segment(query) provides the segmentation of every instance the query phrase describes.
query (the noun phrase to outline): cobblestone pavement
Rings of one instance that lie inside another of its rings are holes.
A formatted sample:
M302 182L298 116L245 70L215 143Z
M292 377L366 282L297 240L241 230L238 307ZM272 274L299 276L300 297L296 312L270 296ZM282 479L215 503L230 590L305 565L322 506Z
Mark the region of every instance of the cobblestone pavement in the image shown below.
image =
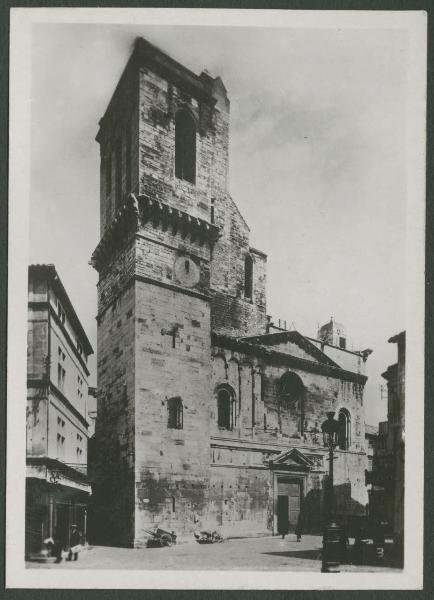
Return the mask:
M69 562L64 560L61 564L29 562L25 565L29 568L70 569L105 569L200 570L250 570L279 571L286 570L319 572L321 568L321 536L304 536L300 543L296 542L294 536L289 535L285 540L277 537L230 539L220 544L200 545L194 542L180 544L167 548L131 549L95 546L81 552L78 561ZM387 566L370 566L342 565L341 571L354 572L367 571L374 572L397 571Z

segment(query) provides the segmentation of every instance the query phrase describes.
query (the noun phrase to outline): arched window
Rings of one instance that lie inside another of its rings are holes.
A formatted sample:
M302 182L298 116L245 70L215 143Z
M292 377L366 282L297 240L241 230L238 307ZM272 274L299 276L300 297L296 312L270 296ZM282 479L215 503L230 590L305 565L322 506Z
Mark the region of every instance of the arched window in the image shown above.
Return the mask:
M196 171L196 128L195 123L191 115L186 110L181 110L176 113L175 120L175 176L180 179L195 183Z
M338 440L339 448L343 450L347 450L351 444L351 419L350 414L347 409L342 408L339 412L338 419L339 425Z
M171 398L167 401L168 417L168 428L177 429L183 429L183 407L181 398L175 397Z
M279 398L281 407L289 411L294 412L297 416L297 429L301 436L304 432L304 409L305 389L302 381L296 373L290 372L285 372L282 376L279 382Z
M233 430L234 420L234 396L227 388L223 387L218 390L217 395L218 427L223 428L229 430Z
M245 297L251 299L253 292L253 260L250 254L246 254L245 258L244 279L244 293Z

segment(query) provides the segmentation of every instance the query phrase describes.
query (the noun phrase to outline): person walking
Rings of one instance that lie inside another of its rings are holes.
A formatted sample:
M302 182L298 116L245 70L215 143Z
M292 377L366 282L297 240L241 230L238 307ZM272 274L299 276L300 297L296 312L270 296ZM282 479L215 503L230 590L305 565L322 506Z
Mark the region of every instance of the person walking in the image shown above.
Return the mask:
M73 558L74 561L78 560L78 555L81 548L80 545L81 539L81 535L78 530L77 525L73 524L71 527L70 544L68 559L70 562Z
M300 502L300 511L298 516L296 525L295 530L296 540L297 542L301 542L305 519L304 508L304 504L302 500Z
M56 527L54 538L54 550L56 558L56 563L60 563L63 557L62 555L65 547L66 541L66 537L63 529Z

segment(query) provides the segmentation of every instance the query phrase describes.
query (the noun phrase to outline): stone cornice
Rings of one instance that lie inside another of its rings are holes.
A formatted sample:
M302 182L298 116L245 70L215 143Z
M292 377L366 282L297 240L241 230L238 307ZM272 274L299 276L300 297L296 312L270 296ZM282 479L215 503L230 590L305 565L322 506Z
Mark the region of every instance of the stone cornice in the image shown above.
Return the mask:
M245 341L243 339L213 332L212 335L212 345L229 349L264 359L271 364L282 365L320 374L335 378L353 382L359 384L364 385L368 378L364 375L352 372L330 365L307 360L270 349L260 345Z
M81 413L76 409L62 392L50 381L49 388L52 393L62 402L66 409L70 412L88 429L88 423ZM32 381L27 383L29 388L29 383L32 385Z
M124 246L127 239L138 231L140 226L150 224L154 227L161 225L163 230L170 230L174 236L179 232L184 239L188 234L191 241L202 245L206 242L211 245L218 239L219 235L218 227L198 217L194 217L183 211L174 208L156 199L152 199L146 196L137 196L130 194L123 206L119 209L115 217L107 229L93 254L90 263L99 273L109 264L120 248Z
M128 287L136 281L153 285L174 291L192 297L198 298L207 302L209 302L211 298L210 294L190 288L186 288L179 285L173 284L137 274L132 274L120 288L119 286L117 293L112 297L110 302L97 314L97 322L99 323L102 317L110 307L116 299L120 297Z

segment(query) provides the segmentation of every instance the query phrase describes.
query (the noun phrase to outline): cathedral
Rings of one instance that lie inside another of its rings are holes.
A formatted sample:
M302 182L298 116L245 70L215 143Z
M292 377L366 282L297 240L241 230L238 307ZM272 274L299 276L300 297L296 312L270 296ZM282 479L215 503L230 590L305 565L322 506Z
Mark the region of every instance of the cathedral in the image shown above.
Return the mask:
M363 391L366 380L364 370L369 351L349 350L345 329L331 318L314 339L278 326L266 315L266 254L250 246L248 226L228 191L228 159L230 103L223 81L205 72L197 75L142 38L138 40L101 121L96 139L100 147L100 241L91 258L98 275L98 400L96 429L89 455L93 492L92 524L99 542L138 547L146 542L146 531L157 524L187 538L197 528L217 528L225 535L242 536L268 535L294 531L297 527L312 533L321 531L328 457L320 429L330 410L341 425L334 469L337 512L342 519L365 514L367 502Z

